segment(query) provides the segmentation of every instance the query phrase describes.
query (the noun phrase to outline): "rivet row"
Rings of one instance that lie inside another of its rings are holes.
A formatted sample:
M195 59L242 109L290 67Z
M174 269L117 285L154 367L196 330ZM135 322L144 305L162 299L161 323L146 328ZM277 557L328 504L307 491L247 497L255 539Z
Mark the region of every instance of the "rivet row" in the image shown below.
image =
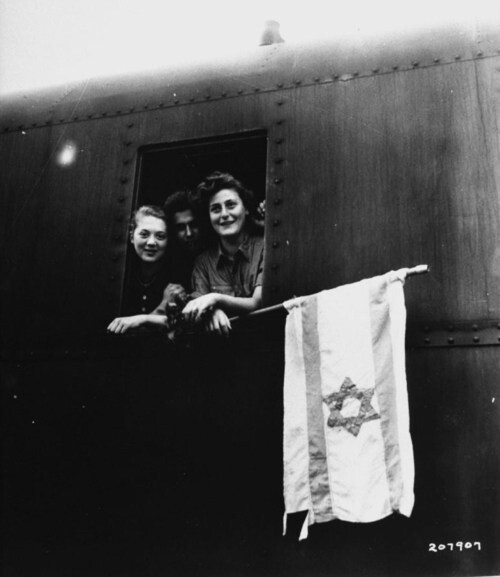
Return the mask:
M54 120L50 119L41 123L35 122L30 125L33 129L40 126L50 126L55 122L61 124L68 122L76 122L85 119L102 118L116 116L133 113L138 109L135 107L131 107L127 110L116 110L112 112L105 111L100 113L88 114L84 117L74 116L70 118ZM292 79L289 87L308 85L321 82L327 83L338 80L341 77L339 73L335 72L330 79L326 76L323 80L320 76L314 76L309 81L302 79ZM255 87L248 89L248 94L253 93L272 91L276 89L280 90L286 87L285 83L281 81L276 84L275 88ZM146 110L158 108L164 108L167 104L162 101L155 105L149 104L143 105L141 109ZM28 126L22 125L14 128L3 127L2 131L7 132L25 130ZM355 69L353 72L344 74L343 77L350 76L355 78L365 76L365 74ZM424 64L419 61L412 61L406 68L417 68L429 64ZM389 68L393 71L404 70L405 65L394 64ZM451 61L460 61L464 59L463 54L457 54L452 57ZM447 61L435 56L432 60L432 64L438 64ZM484 58L484 52L478 50L472 58ZM375 75L383 72L379 67L375 67L369 72ZM196 102L196 98L191 97L185 101L190 104ZM219 98L226 98L228 95L227 91L222 91ZM202 98L209 101L213 98L211 94L207 94ZM246 90L238 89L236 95L243 95ZM172 105L177 105L181 104L181 100L175 99ZM284 102L281 100L276 102L277 106L282 106ZM126 127L133 128L133 122Z

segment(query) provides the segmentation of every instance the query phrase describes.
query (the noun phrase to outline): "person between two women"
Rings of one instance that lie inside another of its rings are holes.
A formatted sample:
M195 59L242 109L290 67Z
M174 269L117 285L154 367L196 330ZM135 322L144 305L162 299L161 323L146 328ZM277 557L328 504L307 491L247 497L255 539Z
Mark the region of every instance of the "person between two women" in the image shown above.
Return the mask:
M207 227L212 238L211 246L197 257L192 274L192 299L183 310L184 318L190 323L202 323L207 331L227 336L231 329L230 316L252 312L261 306L264 256L264 239L258 232L252 221L256 208L252 192L230 174L217 171L209 175L203 182L198 185L197 190L202 207L202 216L209 221Z

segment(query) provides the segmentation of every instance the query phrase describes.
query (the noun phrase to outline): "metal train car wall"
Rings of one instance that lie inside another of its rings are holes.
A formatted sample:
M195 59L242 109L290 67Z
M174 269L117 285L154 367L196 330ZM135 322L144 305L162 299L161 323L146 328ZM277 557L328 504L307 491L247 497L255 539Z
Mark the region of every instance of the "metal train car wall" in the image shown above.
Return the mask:
M0 162L2 258L2 329L4 518L7 527L4 575L225 575L498 575L499 503L500 245L500 37L484 23L468 30L450 29L353 45L331 42L296 47L284 43L256 48L246 59L122 79L96 80L3 100L0 116ZM407 372L416 469L416 507L410 520L393 519L366 525L333 522L313 529L307 542L281 536L282 495L281 442L283 356L283 314L264 315L241 322L229 341L203 340L174 347L161 338L106 337L105 326L119 313L127 268L128 220L138 202L160 202L177 187L195 184L209 169L230 169L267 201L264 301L266 306L406 266L429 263L432 274L407 282Z

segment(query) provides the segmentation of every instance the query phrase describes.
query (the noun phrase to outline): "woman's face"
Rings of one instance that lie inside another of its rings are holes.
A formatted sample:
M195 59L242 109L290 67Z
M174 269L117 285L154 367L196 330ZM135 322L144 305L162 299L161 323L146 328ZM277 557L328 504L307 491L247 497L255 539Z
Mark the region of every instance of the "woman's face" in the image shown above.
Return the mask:
M148 263L156 263L164 256L167 245L167 230L166 223L161 219L154 216L137 216L137 225L132 236L132 243L136 253L141 260Z
M217 234L223 238L233 238L239 236L243 231L248 211L245 207L242 200L237 192L231 189L222 189L211 198L209 204L209 215L212 227Z

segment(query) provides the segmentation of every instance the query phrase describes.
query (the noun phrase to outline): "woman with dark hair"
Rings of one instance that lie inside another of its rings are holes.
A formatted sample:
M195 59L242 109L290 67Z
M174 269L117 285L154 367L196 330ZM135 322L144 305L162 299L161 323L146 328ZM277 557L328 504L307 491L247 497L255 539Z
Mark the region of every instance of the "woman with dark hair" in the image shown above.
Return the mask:
M221 172L213 172L197 188L203 215L208 219L213 240L212 245L196 259L192 275L192 299L183 310L184 317L191 322L203 322L207 330L227 335L231 328L228 315L246 313L256 310L261 306L264 256L264 239L257 234L252 220L256 209L252 193L230 174Z
M163 313L156 310L163 300L174 300L178 298L186 298L186 294L182 286L177 284L169 284L169 271L166 265L167 233L167 219L165 213L161 208L151 205L145 205L137 209L131 218L130 240L134 248L134 252L128 289L125 299L124 312L126 316L115 318L108 327L108 332L121 334L133 329L145 328L168 329L168 317ZM168 299L165 298L168 291Z

